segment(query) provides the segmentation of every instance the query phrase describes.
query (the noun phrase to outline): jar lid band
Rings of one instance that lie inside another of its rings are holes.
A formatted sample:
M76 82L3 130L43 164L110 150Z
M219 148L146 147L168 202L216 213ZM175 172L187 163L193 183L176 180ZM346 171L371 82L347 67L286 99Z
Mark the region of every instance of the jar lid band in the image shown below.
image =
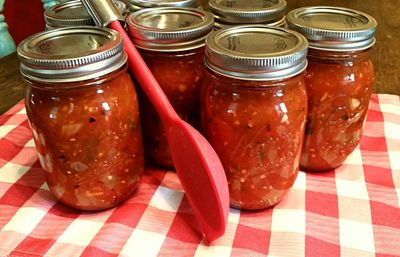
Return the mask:
M204 45L204 39L213 29L213 24L214 20L211 14L205 11L194 8L178 8L172 7L170 8L148 8L135 12L128 16L127 21L129 31L135 45L139 48L150 50L167 52L182 51L198 48Z
M71 82L87 80L107 74L121 67L126 63L127 57L123 50L122 37L115 31L110 29L90 26L78 27L57 29L43 32L31 36L20 43L17 49L18 56L21 62L21 71L24 76L38 81L49 82Z
M361 50L369 48L375 43L375 35L377 23L375 19L369 15L359 11L341 7L319 6L313 7L304 7L292 10L287 15L287 21L288 27L301 33L309 40L309 48L332 51L350 51Z
M215 20L220 23L241 24L247 24L270 23L282 19L285 14L286 4L286 0L267 0L263 1L257 0L238 0L234 1L224 0L209 0L209 9L214 15Z
M223 75L245 80L276 80L294 76L300 73L306 68L307 64L306 56L307 52L307 41L301 34L284 28L261 25L247 25L222 29L212 32L206 40L206 65L212 70Z

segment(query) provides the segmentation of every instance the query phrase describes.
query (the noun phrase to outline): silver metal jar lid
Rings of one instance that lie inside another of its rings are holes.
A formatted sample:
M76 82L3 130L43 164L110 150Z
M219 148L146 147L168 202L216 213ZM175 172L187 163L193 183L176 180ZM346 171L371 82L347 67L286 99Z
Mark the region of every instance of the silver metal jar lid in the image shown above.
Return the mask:
M57 29L39 33L29 37L20 43L17 49L18 56L21 63L21 73L26 77L35 81L48 82L74 82L86 80L98 77L109 73L120 68L126 63L127 57L123 50L122 37L116 31L105 28L87 26L85 27L80 27Z
M44 16L47 28L50 29L70 27L76 26L95 25L95 24L91 17L86 10L83 4L79 1L70 1L55 5L45 11Z
M287 19L288 27L301 33L309 40L309 48L332 51L350 51L361 50L369 48L375 43L374 35L376 31L377 22L374 18L367 14L362 12L346 8L323 6L317 6L315 7L306 7L300 8L290 11L287 15Z
M284 28L261 25L247 25L228 28L215 31L209 35L206 40L206 66L215 72L222 75L239 79L248 80L273 80L282 79L294 76L300 73L306 68L307 64L306 58L308 45L305 37L298 33Z
M142 10L140 9L147 8L168 7L179 7L177 8L186 7L197 7L200 5L199 0L128 0L129 4L130 4L130 8L133 11Z
M241 24L245 24L268 23L280 20L284 17L286 5L286 0L266 0L262 1L258 0L238 0L234 1L226 0L209 0L209 9L214 15L215 20L220 23Z
M213 29L213 18L211 14L205 11L193 8L173 8L148 8L135 12L128 16L127 21L129 31L136 46L143 49L166 52L181 51L198 48L204 45L205 38Z
M267 22L262 23L262 25L266 25L276 27L287 27L286 20L286 16L284 16L279 20L275 21ZM214 27L217 29L226 28L234 26L237 26L238 24L221 23L217 21L214 21ZM251 25L251 23L242 23L244 24L239 24L242 25ZM215 20L215 15L214 18Z

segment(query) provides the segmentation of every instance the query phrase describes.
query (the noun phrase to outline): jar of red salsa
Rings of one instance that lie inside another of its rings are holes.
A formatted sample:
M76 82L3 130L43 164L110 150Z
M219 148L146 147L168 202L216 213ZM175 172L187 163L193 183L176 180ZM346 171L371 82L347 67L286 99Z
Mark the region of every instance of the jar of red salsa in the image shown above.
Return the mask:
M25 104L40 162L45 173L48 186L55 197L68 206L82 210L101 210L115 206L131 196L137 187L144 168L144 160L137 97L135 89L127 71L126 56L123 49L121 36L113 30L93 27L75 27L48 31L31 36L18 46L18 53L21 63L21 71L28 88Z
M213 28L213 19L211 14L201 10L190 8L148 8L131 14L127 19L129 31L134 43L138 48L140 53L178 114L183 119L195 126L199 123L199 97L204 75L204 42L205 38ZM149 102L144 97L140 101L146 152L148 158L155 163L167 167L174 167L169 150L164 130L156 112Z
M85 7L80 0L75 0L73 1L64 1L57 4L45 10L44 15L46 26L47 30L53 29L70 27L79 26L88 26L86 25L96 26L94 21L87 11ZM117 8L123 17L125 17L126 11L126 6L123 2L115 0L114 2Z
M215 21L215 28L218 29L233 26L249 24L262 24L272 26L286 27L285 17L286 1L284 0L266 0L262 1L258 0L238 0L234 1L228 0L210 0L208 7L211 13L213 13Z
M63 28L77 26L85 26L90 25L94 26L95 24L93 20L86 10L83 4L79 1L71 1L60 3L49 8L44 12L44 16L46 25L46 29L51 30L49 29Z
M302 35L290 30L259 25L251 25L218 30L212 33L206 40L206 63L208 76L202 90L201 101L203 131L220 158L227 176L230 193L231 206L238 208L251 210L267 208L276 204L293 184L297 176L307 110L307 96L302 73L306 66L307 41Z
M360 140L374 81L374 69L369 53L371 48L375 41L374 35L377 23L372 17L364 13L350 9L334 7L304 7L292 11L287 15L288 26L301 33L309 40L308 65L305 78L308 94L308 112L303 149L301 160L301 166L306 170L325 170L332 169L341 165L349 154L355 149Z

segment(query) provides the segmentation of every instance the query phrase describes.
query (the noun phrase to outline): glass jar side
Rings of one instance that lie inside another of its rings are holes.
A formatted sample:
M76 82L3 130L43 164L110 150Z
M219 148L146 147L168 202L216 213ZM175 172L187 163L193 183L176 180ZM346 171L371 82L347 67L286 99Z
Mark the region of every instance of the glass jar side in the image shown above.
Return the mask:
M26 108L40 162L45 172L48 186L57 199L69 206L76 209L94 211L113 207L125 200L136 190L142 173L144 169L144 159L137 96L126 66L100 78L81 82L49 84L34 81L24 78L28 85L28 92L26 100Z
M361 51L347 52L334 52L310 49L308 56L308 65L305 78L308 96L308 112L303 149L301 159L301 167L307 170L326 170L338 167L342 164L347 157L356 147L360 141L363 126L367 112L374 81L374 67L369 55L370 49Z
M142 56L176 111L181 118L195 127L199 127L199 100L200 90L204 76L204 46L193 50L169 53L146 50L139 50ZM143 125L143 134L144 138L146 155L152 162L165 167L173 167L173 162L170 153L165 132L157 113L145 96L140 95L141 114Z
M224 167L227 176L230 193L231 206L237 208L251 210L267 208L279 202L287 190L293 185L298 173L307 109L307 96L302 74L287 79L274 81L251 81L239 80L219 75L207 69L207 77L203 86L201 98L202 120L202 127L203 131L220 158Z

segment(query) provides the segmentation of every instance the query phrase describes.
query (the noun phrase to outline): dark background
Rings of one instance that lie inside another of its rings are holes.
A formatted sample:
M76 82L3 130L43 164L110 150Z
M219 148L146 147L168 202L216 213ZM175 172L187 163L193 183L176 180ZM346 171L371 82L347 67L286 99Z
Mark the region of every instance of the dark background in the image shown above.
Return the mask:
M378 24L376 37L377 41L373 48L372 55L375 66L376 72L375 93L387 93L400 95L400 0L314 0L287 0L289 10L294 8L303 6L322 5L339 6L351 8L365 12L371 15L377 20Z

